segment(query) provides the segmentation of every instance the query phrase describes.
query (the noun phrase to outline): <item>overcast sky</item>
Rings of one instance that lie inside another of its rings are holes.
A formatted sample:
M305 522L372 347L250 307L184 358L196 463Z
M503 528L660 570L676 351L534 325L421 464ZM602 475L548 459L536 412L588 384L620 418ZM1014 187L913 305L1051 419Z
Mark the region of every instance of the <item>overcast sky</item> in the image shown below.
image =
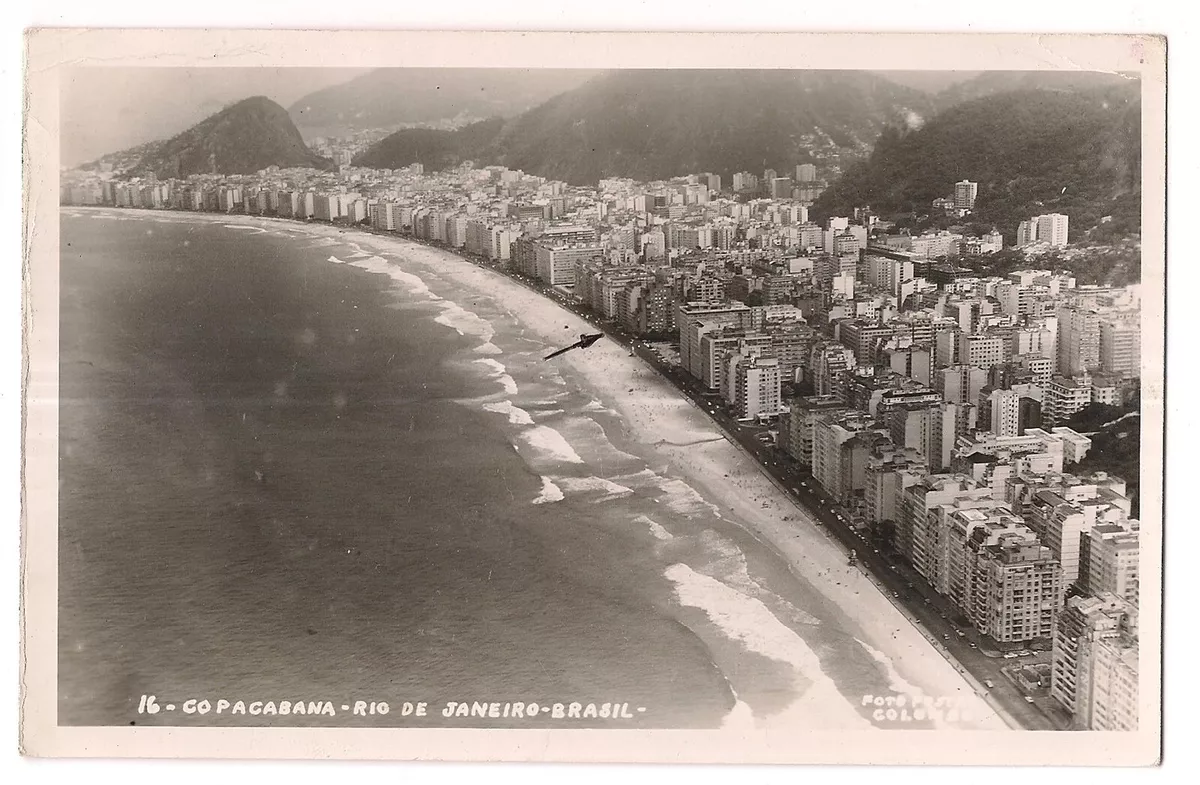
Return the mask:
M350 80L371 69L307 68L226 68L88 67L67 71L61 93L61 165L70 166L89 161L105 154L179 133L229 104L250 96L265 95L285 107L312 91Z

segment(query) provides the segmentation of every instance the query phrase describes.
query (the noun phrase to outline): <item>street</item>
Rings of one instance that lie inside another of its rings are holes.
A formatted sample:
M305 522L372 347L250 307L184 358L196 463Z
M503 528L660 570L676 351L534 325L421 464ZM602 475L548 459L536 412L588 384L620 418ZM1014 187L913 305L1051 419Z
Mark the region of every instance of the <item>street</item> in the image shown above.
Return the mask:
M503 266L468 256L476 264L499 272L553 300L605 333L609 338L632 352L680 390L694 406L708 414L721 428L727 439L753 459L767 477L849 555L853 550L857 565L898 609L963 676L973 688L1010 726L1031 730L1065 729L1067 720L1043 692L1030 696L1002 671L1005 667L1049 662L1049 654L1026 651L1004 653L989 647L985 638L973 628L950 601L936 592L919 574L898 555L883 554L864 531L854 527L850 514L820 489L810 473L770 441L759 438L769 430L764 426L741 423L734 418L721 398L680 367L668 361L653 343L631 337L613 323L601 320L566 293L517 274Z

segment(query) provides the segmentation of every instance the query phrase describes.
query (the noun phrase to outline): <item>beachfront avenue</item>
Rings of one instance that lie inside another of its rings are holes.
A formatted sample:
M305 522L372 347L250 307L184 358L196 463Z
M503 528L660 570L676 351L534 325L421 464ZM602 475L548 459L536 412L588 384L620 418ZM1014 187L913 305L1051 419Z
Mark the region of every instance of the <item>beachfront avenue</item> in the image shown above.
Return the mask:
M196 176L184 181L126 181L84 171L68 175L62 204L177 210L266 231L269 218L293 219L324 244L372 234L399 243L393 253L406 258L419 243L442 264L454 257L503 276L543 298L519 318L543 322L541 360L601 377L610 348L560 355L576 336L604 334L688 401L769 485L753 509L738 510L779 549L800 554L799 542L821 543L829 563L817 576L850 570L879 592L866 623L880 625L876 640L890 646L883 620L898 614L944 663L921 662L986 705L1010 726L1039 730L1071 727L1087 709L1066 673L1091 662L1074 662L1075 643L1057 634L1056 618L1068 610L1093 626L1136 615L1137 573L1101 567L1136 562L1140 527L1136 498L1110 445L1140 414L1138 287L1085 283L1070 270L1042 259L1026 225L1003 268L992 264L1005 245L997 229L978 239L945 232L913 236L865 207L810 223L803 200L722 193L718 179L696 175L651 184L609 179L583 189L499 169L379 172L349 167L336 175L271 169L252 176ZM1136 635L1131 632L1112 644L1126 682L1136 684ZM858 608L860 593L837 580L823 588ZM1135 727L1135 700L1123 694L1118 727ZM456 702L445 717L479 718L491 711ZM1065 219L1045 217L1052 238L1066 246ZM1109 605L1102 608L1067 594L1070 586ZM1004 603L984 601L991 585L1004 587ZM634 393L643 380L634 374L618 393ZM568 329L562 310L578 318Z

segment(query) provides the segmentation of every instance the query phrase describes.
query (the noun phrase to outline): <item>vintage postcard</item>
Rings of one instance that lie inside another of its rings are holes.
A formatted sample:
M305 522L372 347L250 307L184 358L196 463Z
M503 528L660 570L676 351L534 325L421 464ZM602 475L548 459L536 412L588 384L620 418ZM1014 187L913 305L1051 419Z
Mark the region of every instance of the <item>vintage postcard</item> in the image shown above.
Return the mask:
M24 442L22 751L37 756L336 758L488 761L1154 765L1161 745L1164 364L1165 40L1147 36L502 33L45 29L29 32L25 145L26 372Z

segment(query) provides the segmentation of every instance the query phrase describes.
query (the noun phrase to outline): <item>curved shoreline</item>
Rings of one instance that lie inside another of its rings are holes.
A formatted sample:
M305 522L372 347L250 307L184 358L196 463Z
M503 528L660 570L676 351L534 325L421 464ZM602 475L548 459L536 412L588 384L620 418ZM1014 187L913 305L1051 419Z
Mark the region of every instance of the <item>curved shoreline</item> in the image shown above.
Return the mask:
M816 588L851 625L848 631L888 657L905 681L917 684L926 694L979 702L971 708L989 719L1000 719L978 698L978 686L966 681L959 667L880 590L871 576L856 568L847 568L844 549L815 524L808 511L786 492L722 429L654 369L638 358L631 358L616 342L602 342L586 352L565 355L562 368L616 411L628 438L668 462L671 475L680 475L734 516L733 524L781 558L792 575ZM535 336L552 343L566 328L591 329L595 326L527 283L449 249L428 245L397 234L268 216L84 207L77 209L232 224L296 227L298 233L316 237L342 237L369 245L395 244L396 248L376 247L382 253L402 254L416 265L447 270L458 285L495 296ZM979 727L1002 730L1004 723L980 722ZM459 270L446 269L449 261L462 266ZM792 522L782 522L783 513L793 517Z

